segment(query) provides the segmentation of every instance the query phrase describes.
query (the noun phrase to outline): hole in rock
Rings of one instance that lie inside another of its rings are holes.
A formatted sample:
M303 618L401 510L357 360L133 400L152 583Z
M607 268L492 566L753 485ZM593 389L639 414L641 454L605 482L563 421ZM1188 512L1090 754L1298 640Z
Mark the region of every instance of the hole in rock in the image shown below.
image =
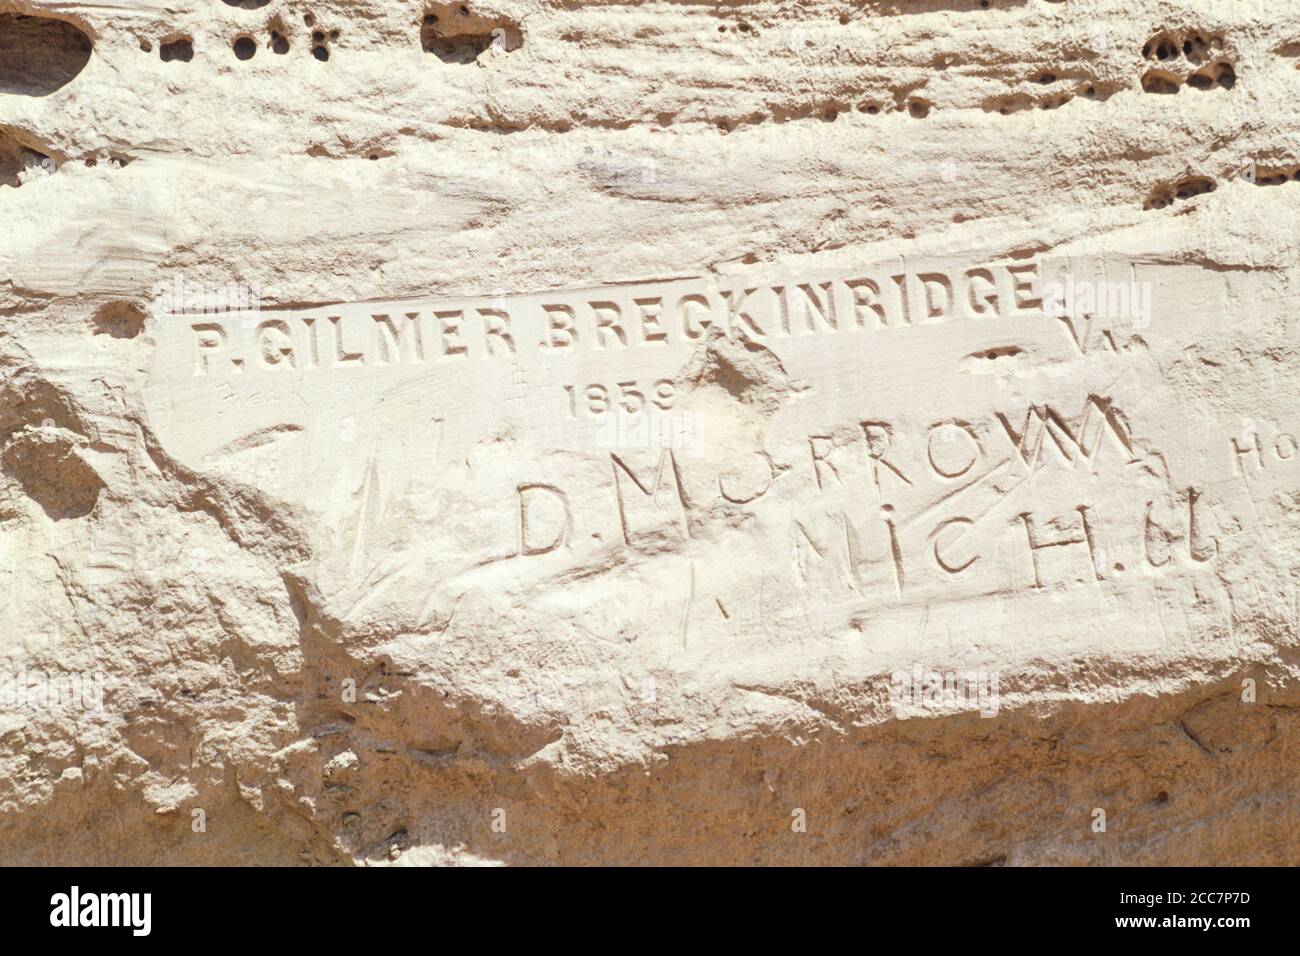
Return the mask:
M34 147L34 141L28 139L15 130L0 127L0 186L19 187L27 180L43 173L51 173L55 171L56 165L54 160Z
M1186 199L1198 195L1214 191L1215 185L1213 181L1205 177L1189 177L1180 182L1175 189L1175 197L1179 199Z
M1208 36L1196 30L1187 30L1161 33L1148 40L1142 49L1142 56L1147 59L1154 59L1165 62L1181 58L1196 66L1203 64L1210 58L1213 50L1222 49L1223 44L1221 36Z
M1267 186L1280 185L1290 181L1300 174L1300 166L1294 167L1268 167L1260 166L1254 168L1253 175L1247 175L1247 179L1258 186Z
M193 57L193 47L189 38L182 38L160 44L159 50L161 61L168 62L175 60L182 62L190 62Z
M1183 55L1191 62L1199 64L1205 61L1209 54L1211 47L1211 42L1205 37L1199 33L1194 32L1187 35L1182 46Z
M1180 86L1178 79L1170 74L1153 70L1144 74L1141 81L1143 90L1149 93L1164 94L1178 94Z
M139 335L143 328L145 320L145 313L133 303L122 301L106 303L97 310L92 318L95 334L106 334L114 338L133 338Z
M289 52L290 46L288 41L281 33L273 31L271 34L271 47L274 53L278 55L283 55Z
M13 14L0 14L0 93L40 96L48 95L66 85L84 69L90 57L93 46L88 36L69 22L53 18Z
M433 54L445 63L468 65L474 63L490 48L494 47L507 52L515 50L522 46L522 34L516 24L502 18L483 16L471 12L467 6L462 5L454 9L449 5L435 3L423 19L420 31L421 46L424 51Z
M981 107L985 112L995 112L1001 115L1005 116L1031 108L1035 105L1035 101L1025 94L1017 93L1001 96L989 97L982 102Z
M314 57L319 61L325 62L329 60L330 56L328 49L323 46L318 45L313 47L312 52Z
M247 10L251 10L258 9L268 4L271 0L223 0L224 3L229 6Z
M232 48L237 58L243 61L249 60L255 55L257 48L255 41L251 37L243 36L234 41Z

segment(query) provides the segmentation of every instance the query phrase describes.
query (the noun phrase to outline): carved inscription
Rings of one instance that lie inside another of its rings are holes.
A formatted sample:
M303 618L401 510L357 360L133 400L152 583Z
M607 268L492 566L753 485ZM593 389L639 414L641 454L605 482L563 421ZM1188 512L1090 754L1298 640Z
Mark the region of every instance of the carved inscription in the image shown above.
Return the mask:
M1153 303L1139 297L1141 325L1088 305L1076 286L1054 299L1050 268L1035 259L996 264L905 263L777 279L681 279L529 295L352 304L241 313L177 314L159 323L150 420L168 450L194 468L224 467L323 517L322 554L347 553L349 575L371 569L384 590L447 581L459 591L625 575L666 603L685 602L680 637L712 620L735 630L755 589L762 614L919 607L998 595L1009 601L1095 597L1212 571L1224 550L1223 488L1177 457L1180 432L1144 378L1128 374L1157 328ZM1282 469L1299 455L1291 433L1251 428L1234 437L1216 472L1249 479ZM753 580L753 554L764 555L758 581ZM627 609L613 606L591 612L617 617Z
M651 286L524 297L458 300L433 305L401 304L193 316L179 312L171 320L189 322L195 376L230 376L271 373L313 375L324 371L515 360L521 353L617 353L632 350L667 350L695 345L714 331L762 344L797 338L858 334L963 321L980 321L1041 315L1043 303L1037 262L940 271L866 270L855 276L730 286L706 280L684 280Z

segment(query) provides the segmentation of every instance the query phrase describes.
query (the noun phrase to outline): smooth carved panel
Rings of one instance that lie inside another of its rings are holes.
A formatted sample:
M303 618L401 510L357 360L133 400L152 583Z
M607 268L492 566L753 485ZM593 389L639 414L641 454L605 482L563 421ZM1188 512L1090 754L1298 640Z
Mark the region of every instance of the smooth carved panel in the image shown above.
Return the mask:
M636 638L653 654L680 652L696 641L776 634L807 616L861 639L919 608L929 613L994 596L992 641L1006 643L1027 626L1068 634L1068 613L1099 613L1140 641L1165 639L1172 611L1214 567L1233 521L1234 473L1283 468L1296 449L1287 432L1248 445L1210 429L1163 391L1153 348L1171 339L1194 341L1206 323L1188 320L1180 304L1150 296L1169 270L1101 260L893 263L827 274L668 280L531 294L172 314L162 320L150 389L152 423L165 447L192 467L235 473L312 517L323 578L338 585L340 616L359 622L376 606L399 607L411 627L429 626L468 593L535 593L540 606L590 601L607 641L648 613L660 625ZM1191 295L1214 295L1212 277L1186 286ZM1042 601L1075 611L1041 616Z

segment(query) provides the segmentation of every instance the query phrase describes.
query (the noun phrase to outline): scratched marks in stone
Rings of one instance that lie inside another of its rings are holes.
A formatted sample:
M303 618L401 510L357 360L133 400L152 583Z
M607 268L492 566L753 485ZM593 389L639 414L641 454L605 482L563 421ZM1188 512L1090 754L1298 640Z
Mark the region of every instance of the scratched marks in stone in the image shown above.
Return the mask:
M812 430L799 440L739 455L693 456L676 449L608 454L608 481L592 484L555 482L546 487L554 518L549 525L533 519L524 493L537 494L537 485L519 486L519 547L502 559L561 554L560 560L581 564L616 547L644 555L672 552L694 541L705 548L736 527L750 527L764 553L789 555L789 567L770 570L823 600L849 602L886 597L909 602L1027 589L1037 591L1152 577L1213 562L1219 543L1208 527L1202 489L1172 486L1159 457L1134 437L1127 415L1105 398L1089 393L1070 411L1051 405L989 410L983 418L937 420L918 427L881 418L863 419L853 427Z
M610 599L583 597L592 619L623 620L643 601L687 632L746 619L745 595L762 594L763 609L918 607L1008 593L1024 598L1129 592L1213 568L1222 549L1220 463L1203 464L1177 452L1195 430L1167 395L1147 344L1181 316L1164 300L1117 288L1079 309L1081 284L1059 297L1061 265L1027 260L975 266L938 262L795 276L780 281L684 279L530 295L345 305L236 315L176 315L159 323L150 395L151 419L167 450L198 468L223 468L321 516L319 550L357 592L351 609L360 614L376 594L413 593L412 603L429 610L470 590L537 589L537 600L558 600L599 579ZM1260 452L1241 438L1234 459L1244 467L1290 454L1293 443L1274 441ZM757 582L753 560L733 561L735 554L763 555Z

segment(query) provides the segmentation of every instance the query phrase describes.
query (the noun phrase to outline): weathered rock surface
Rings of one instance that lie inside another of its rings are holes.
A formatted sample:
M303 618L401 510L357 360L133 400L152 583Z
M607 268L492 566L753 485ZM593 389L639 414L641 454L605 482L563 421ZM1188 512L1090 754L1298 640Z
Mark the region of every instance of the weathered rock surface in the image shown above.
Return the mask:
M1265 2L966 0L697 4L491 0L482 4L90 1L0 4L0 790L0 860L11 863L1300 863L1297 551L1300 529L1297 300L1300 180L1300 11Z

